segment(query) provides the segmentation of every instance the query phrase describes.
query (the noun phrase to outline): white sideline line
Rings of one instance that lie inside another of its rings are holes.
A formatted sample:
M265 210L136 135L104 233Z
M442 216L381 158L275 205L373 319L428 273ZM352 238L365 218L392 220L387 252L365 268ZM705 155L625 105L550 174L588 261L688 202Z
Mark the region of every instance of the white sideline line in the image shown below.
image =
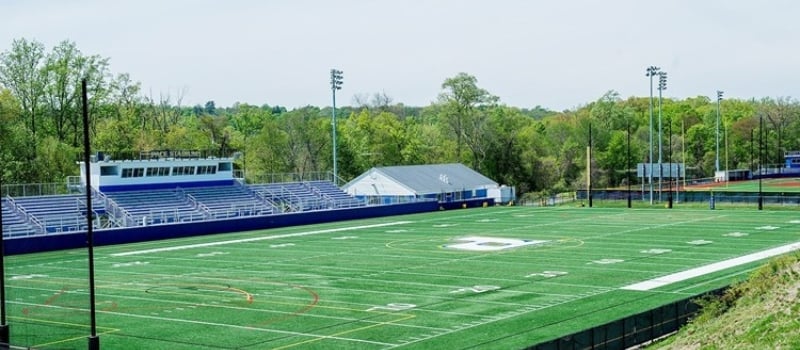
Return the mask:
M207 326L222 327L232 329L263 332L314 338L315 339L330 339L378 345L383 346L396 346L396 344L363 339L341 337L334 335L328 335L297 332L251 326L192 320L149 315L134 314L121 312L98 310L98 313L134 318L138 318L150 320L184 323ZM52 305L44 305L40 304L15 301L8 301L10 303L35 307L43 307L68 310L89 312L89 310L80 308L76 309ZM378 323L391 324L391 322L375 322Z
M318 234L325 233L348 231L370 228L382 227L398 225L411 223L413 221L398 221L394 222L377 224L337 228L278 235L223 241L168 247L126 252L111 254L109 255L114 257L145 254L179 250L206 247L240 243L296 237Z
M727 260L684 271L664 276L638 283L625 286L620 289L626 290L647 291L677 282L719 271L729 268L784 254L800 249L800 242L790 244L778 247Z

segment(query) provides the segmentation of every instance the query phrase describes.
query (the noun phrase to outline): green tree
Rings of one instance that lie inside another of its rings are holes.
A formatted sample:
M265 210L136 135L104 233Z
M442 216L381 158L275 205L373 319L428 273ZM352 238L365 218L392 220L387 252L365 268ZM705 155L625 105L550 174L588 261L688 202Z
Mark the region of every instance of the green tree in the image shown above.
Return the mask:
M443 91L439 96L439 102L442 106L442 120L456 141L455 146L455 153L457 161L463 161L461 149L465 146L469 148L472 160L471 164L474 169L479 169L486 156L486 150L488 133L487 116L487 107L493 106L498 102L498 98L487 91L477 86L477 78L465 73L459 73L454 77L446 79L442 86Z
M87 80L87 95L89 99L89 112L92 117L91 121L99 120L103 116L102 111L111 93L109 90L114 86L108 81L108 59L97 56L85 56L79 51L74 43L69 41L63 41L55 47L47 57L43 72L46 77L44 93L45 109L47 116L47 125L60 142L69 142L74 147L78 146L82 138L81 103L81 88L82 78Z
M217 115L216 106L214 101L212 100L208 101L207 101L204 106L204 113L211 115Z
M27 127L31 135L29 144L35 145L35 141L40 110L43 103L46 78L43 69L45 54L45 49L42 43L24 39L13 40L11 50L0 54L0 83L12 92L19 102L23 114L28 121ZM26 152L29 156L31 151L35 152L35 147Z
M251 142L253 138L261 132L268 121L272 119L271 108L263 108L251 105L238 103L234 105L233 113L228 119L228 123L234 131L234 135L232 144L234 148L243 151L244 157L242 158L243 162L242 166L247 174L247 164L253 162L257 158L261 156L259 153L254 151L255 145ZM268 139L263 142L270 142Z
M316 172L331 168L332 159L331 148L330 118L315 107L308 106L282 114L280 126L287 136L287 147L285 151L290 170L302 176L312 172Z
M608 185L613 186L620 185L625 177L625 173L628 169L627 164L627 134L623 131L616 130L612 132L610 141L607 149L599 154L598 163L605 173L608 180Z
M361 111L349 117L342 125L341 135L352 154L356 169L360 173L374 166L400 165L404 163L403 150L406 145L406 138L404 125L394 113L382 111L372 113L367 109L362 109Z
M489 132L487 152L483 168L478 169L496 181L506 184L512 184L527 181L521 159L522 152L524 145L520 141L520 132L535 121L524 115L518 109L505 106L498 106L490 109L488 124Z
M272 182L271 174L290 172L292 171L287 150L289 146L288 135L277 119L272 117L264 121L263 126L260 131L251 138L252 142L248 143L246 158L249 153L253 155L247 159L246 177L253 182L259 183Z

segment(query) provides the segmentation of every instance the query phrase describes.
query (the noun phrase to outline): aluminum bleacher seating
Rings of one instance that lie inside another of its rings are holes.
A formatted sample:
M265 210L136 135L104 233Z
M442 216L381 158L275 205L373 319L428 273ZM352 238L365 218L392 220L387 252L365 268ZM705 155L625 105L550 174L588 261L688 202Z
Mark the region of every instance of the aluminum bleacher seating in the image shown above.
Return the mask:
M319 210L365 206L363 202L356 199L341 190L330 181L311 181L309 182L299 182L277 183L252 185L248 186L254 191L279 207L284 211L302 211Z
M189 199L210 218L217 219L229 218L245 216L264 215L272 214L275 208L268 202L263 200L247 188L243 186L233 185L229 186L221 186L186 188L184 191Z
M118 206L122 208L132 217L133 221L128 223L129 226L147 225L203 220L204 216L189 200L183 192L177 189L160 189L156 190L144 190L109 192L105 195L110 199L114 201Z
M33 228L42 233L49 233L68 232L86 230L85 206L81 206L83 195L55 195L14 198L14 208L27 218L27 222L32 225Z
M15 209L14 211L12 204L5 198L0 201L0 207L2 207L2 233L4 238L22 237L36 234L36 231L33 226L26 221Z
M364 206L363 202L348 195L329 181L312 181L250 185L242 185L238 183L231 185L123 191L116 191L94 194L93 211L99 214L108 214L103 217L104 227L121 227L140 226L266 215L284 212L323 210ZM82 231L86 229L85 217L86 209L84 194L69 195L39 196L2 199L2 208L4 217L3 232L6 237L11 237L62 232Z
M221 219L248 216L272 214L274 209L271 204L261 199L254 193L245 187L236 185L225 185L221 186L199 187L112 192L105 194L131 216L133 222L130 226L159 224L198 221L212 219Z
M333 183L329 181L311 181L307 184L321 193L331 198L334 202L334 206L337 208L360 207L366 205L364 201L359 200L348 194L338 187Z

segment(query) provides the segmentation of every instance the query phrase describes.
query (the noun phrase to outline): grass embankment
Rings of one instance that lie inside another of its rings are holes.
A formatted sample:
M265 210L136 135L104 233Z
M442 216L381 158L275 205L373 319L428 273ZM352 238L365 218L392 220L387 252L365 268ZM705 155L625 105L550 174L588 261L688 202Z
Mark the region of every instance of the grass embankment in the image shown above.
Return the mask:
M776 259L758 270L746 281L733 286L724 296L703 301L704 311L694 320L675 335L648 348L659 349L800 349L800 303L798 303L798 292L800 288L800 253Z

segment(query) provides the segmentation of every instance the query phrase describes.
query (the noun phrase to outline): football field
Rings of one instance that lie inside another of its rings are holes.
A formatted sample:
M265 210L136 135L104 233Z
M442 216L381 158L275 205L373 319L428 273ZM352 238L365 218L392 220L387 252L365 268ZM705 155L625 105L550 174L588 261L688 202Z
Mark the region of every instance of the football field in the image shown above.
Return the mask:
M768 258L800 249L800 212L792 211L493 207L409 215L95 248L96 326L102 349L514 349L536 344L722 286L741 279ZM87 253L84 249L5 257L6 295L12 345L39 349L85 349L90 327Z

